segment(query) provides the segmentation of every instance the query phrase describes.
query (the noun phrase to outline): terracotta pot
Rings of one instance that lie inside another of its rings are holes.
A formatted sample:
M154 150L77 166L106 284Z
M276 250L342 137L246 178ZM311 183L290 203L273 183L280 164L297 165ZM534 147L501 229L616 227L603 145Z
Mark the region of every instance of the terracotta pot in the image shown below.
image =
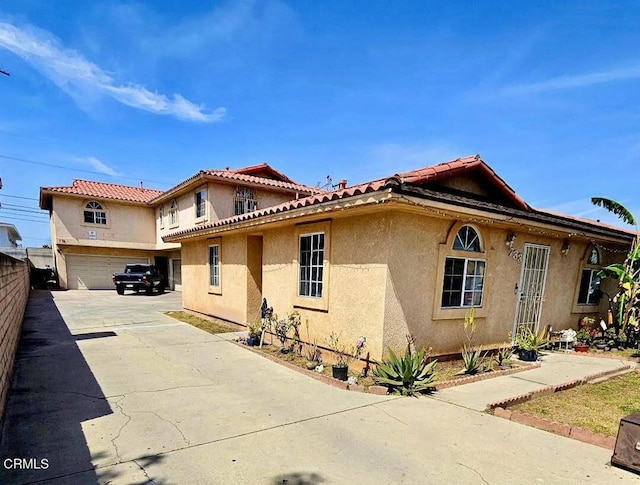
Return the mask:
M582 343L578 343L574 345L574 350L577 352L587 352L589 348L589 345Z

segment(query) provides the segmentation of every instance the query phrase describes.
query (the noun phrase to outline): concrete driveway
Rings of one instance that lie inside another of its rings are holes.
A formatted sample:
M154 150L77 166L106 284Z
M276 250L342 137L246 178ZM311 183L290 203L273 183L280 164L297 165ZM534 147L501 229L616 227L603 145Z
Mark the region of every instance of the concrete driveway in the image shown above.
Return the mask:
M374 483L640 483L640 477L608 466L609 451L434 399L394 398L337 390L238 347L219 336L214 336L162 315L164 311L180 308L180 294L116 296L115 291L38 292L31 295L2 436L0 483L77 483L166 484L263 483L267 484ZM34 458L29 470L6 469L6 458Z

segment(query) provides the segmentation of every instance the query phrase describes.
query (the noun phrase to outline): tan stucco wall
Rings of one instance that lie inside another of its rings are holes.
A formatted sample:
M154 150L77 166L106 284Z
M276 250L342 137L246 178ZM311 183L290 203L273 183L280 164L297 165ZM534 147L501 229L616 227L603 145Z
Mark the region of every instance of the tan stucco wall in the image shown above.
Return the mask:
M53 209L52 224L56 227L52 232L52 238L55 232L56 243L60 244L62 239L69 243L74 241L81 242L92 242L87 233L91 230L95 230L97 234L96 241L106 241L125 244L140 243L154 245L156 241L154 212L151 208L95 199L86 199L71 197L61 197L55 196L52 201ZM107 224L85 224L83 217L84 206L91 200L98 200L107 213Z
M247 243L246 236L233 236L219 240L201 240L193 243L183 244L182 249L183 306L188 309L215 316L238 323L247 323ZM221 264L220 273L221 287L213 291L209 286L208 248L210 243L219 243Z
M562 254L563 239L541 230L530 231L526 226L498 227L490 223L470 223L479 233L483 242L483 253L477 254L451 250L453 239L464 222L420 213L381 209L366 215L344 216L313 223L293 225L262 231L262 294L281 318L295 309L309 322L310 336L325 346L327 335L333 331L341 333L342 341L349 346L361 335L367 336L367 347L373 359L379 359L388 346L400 352L406 347L406 334L415 335L418 346L431 346L436 354L460 353L463 342L463 321L467 308L441 309L442 274L445 256L469 257L487 260L482 306L476 309L477 330L474 343L494 348L508 340L513 327L518 296L514 289L520 282L522 263L513 256L506 244L507 234L512 231L517 236L512 248L524 254L525 243L550 246L549 261L540 326L553 325L554 330L575 327L580 316L587 314L604 315L606 302L602 301L600 307L575 305L580 278L591 243L587 238L573 237L567 254ZM184 302L187 308L246 324L259 307L259 285L244 265L260 250L259 237L255 236L248 246L247 235L220 236L223 295L207 294L208 268L207 241L183 243ZM297 296L298 244L300 233L326 231L325 264L325 294L322 300ZM601 251L603 265L613 261L616 255ZM258 258L250 264L255 274ZM303 324L301 337L306 340L306 331Z

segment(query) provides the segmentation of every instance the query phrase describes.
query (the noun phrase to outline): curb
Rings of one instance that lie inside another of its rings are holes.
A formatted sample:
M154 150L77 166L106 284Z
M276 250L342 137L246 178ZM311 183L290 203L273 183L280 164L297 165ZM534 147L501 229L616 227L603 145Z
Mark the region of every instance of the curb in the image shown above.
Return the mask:
M556 422L543 418L517 411L512 411L497 406L493 411L494 416L498 417L536 428L597 446L613 451L616 443L616 437L607 436L600 433L596 433L577 427L572 427L566 424Z
M510 405L522 403L543 395L551 394L572 388L589 382L598 379L614 375L624 371L633 370L635 366L628 364L614 369L593 374L582 378L551 386L547 386L524 394L514 396L503 400L487 403L486 408L490 410L500 407L505 409Z

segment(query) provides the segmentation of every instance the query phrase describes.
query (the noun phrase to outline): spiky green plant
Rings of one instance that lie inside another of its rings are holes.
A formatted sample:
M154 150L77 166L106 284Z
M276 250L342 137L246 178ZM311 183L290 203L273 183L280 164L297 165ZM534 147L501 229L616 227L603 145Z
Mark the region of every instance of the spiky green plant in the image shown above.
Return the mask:
M428 362L425 356L425 349L412 353L408 346L403 357L399 359L389 347L389 359L381 361L372 372L372 378L376 384L387 386L391 393L398 394L405 396L413 396L433 390L436 376L436 361Z
M467 348L466 345L462 353L462 357L464 368L464 374L475 374L479 371L482 361L481 350L474 348Z

